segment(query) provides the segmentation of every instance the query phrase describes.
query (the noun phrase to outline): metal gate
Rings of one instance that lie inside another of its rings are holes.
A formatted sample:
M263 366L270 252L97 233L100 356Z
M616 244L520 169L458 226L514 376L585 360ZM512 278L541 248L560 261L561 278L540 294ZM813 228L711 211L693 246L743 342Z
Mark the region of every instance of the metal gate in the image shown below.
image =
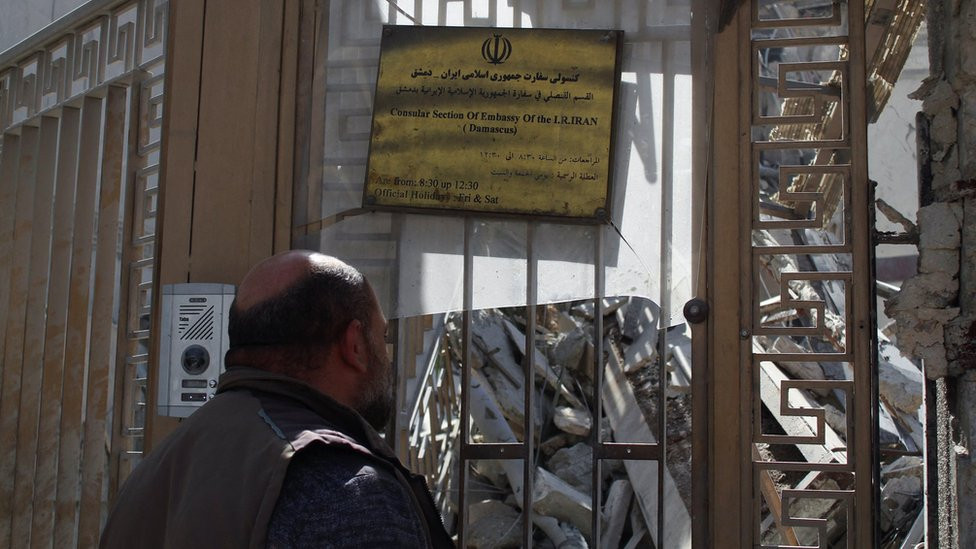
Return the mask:
M633 504L642 510L657 547L705 546L814 547L870 547L876 541L878 484L877 426L870 189L867 177L865 26L847 23L866 20L862 2L785 3L798 9L779 12L771 2L745 2L732 22L706 46L704 96L715 100L705 125L709 164L704 233L708 243L701 255L700 301L688 304L695 348L689 378L692 394L693 482L676 495L668 446L675 436L666 411L674 408L679 334L659 328L653 372L658 377L652 399L658 415L642 418L650 427L641 441L607 441L597 428L590 432L590 524L581 529L589 542L602 547L639 543L640 531L631 525L622 539L617 494L602 493L602 465L614 459L647 460L653 473ZM538 540L550 520L532 484L549 480L539 461L541 439L528 418L519 434L504 428L486 437L485 417L503 419L507 412L482 393L492 383L480 370L489 357L475 355L501 350L472 341L485 312L472 310L470 252L466 247L464 313L452 320L459 339L423 357L421 370L429 386L407 392L418 397L403 412L401 454L440 487L447 510L452 499L462 545L476 529L468 510L478 504L486 476L476 469L486 461L503 470L520 513L515 526L525 547ZM620 366L611 338L594 337L593 392L585 394L599 424L606 381ZM536 333L542 309L535 308L532 257L526 266L528 305L520 315L524 350L540 347ZM546 381L531 374L544 354L522 353L520 385L524 410L532 410ZM606 300L593 301L593 332L603 335ZM691 521L686 524L672 514L683 495ZM436 398L438 387L460 400L460 410L451 408L451 399ZM426 433L459 445L418 443ZM400 344L419 341L413 328L400 335ZM401 371L414 371L415 351L409 351ZM598 275L593 295L604 295ZM885 56L879 55L870 70L877 71ZM602 262L597 242L594 263ZM524 238L532 242L532 223ZM467 247L471 221L465 224ZM883 38L875 32L874 49Z
M88 4L6 52L0 67L0 345L0 547L95 546L110 500L142 453L145 402L162 112L163 67L167 3L145 0Z
M736 94L716 95L714 182L710 218L712 237L708 291L713 309L708 328L709 406L710 539L738 540L739 546L874 546L876 522L876 394L873 349L874 335L870 197L866 158L866 76L864 24L864 2L834 3L818 13L776 12L760 1L743 5L732 24L716 39L731 65L716 67L715 87L731 79L740 83ZM811 501L839 508L842 537L828 536L828 520L801 511ZM809 395L828 394L837 404L835 419ZM717 233L732 236L736 245L721 250ZM801 376L783 374L799 365L816 365ZM722 139L736 139L737 151L719 147ZM764 407L776 420L777 426L764 421Z

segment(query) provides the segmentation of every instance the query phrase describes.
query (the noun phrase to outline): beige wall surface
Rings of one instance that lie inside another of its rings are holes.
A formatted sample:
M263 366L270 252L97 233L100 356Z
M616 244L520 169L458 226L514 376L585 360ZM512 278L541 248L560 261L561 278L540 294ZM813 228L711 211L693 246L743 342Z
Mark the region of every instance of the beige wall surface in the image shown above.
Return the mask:
M87 3L86 0L0 0L0 53L15 45L76 8Z

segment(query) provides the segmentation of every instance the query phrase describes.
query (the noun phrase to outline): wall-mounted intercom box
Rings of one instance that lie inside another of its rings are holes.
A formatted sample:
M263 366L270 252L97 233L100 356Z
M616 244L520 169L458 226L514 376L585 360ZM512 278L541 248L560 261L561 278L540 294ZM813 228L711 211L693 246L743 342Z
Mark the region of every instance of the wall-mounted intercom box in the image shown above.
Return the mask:
M157 399L157 413L164 416L187 417L214 396L219 375L224 371L223 357L229 345L227 330L227 319L235 293L234 285L207 283L182 283L162 286L161 311L159 373Z

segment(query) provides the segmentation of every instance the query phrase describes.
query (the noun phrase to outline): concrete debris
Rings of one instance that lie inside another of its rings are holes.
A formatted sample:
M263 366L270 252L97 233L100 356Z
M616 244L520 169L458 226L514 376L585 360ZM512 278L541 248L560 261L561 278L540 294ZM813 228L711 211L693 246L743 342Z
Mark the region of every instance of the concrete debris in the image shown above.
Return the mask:
M468 527L466 548L471 549L514 549L522 546L522 529L520 512L498 500L486 500L471 505L468 510Z
M883 340L879 341L879 358L878 377L880 394L885 401L902 412L909 414L916 414L922 404L923 388L923 377L920 369L907 359L901 356L899 351L888 341Z
M610 487L603 513L606 526L603 532L602 549L613 549L619 547L628 514L627 512L633 498L633 488L630 482L624 479L613 481Z
M581 531L587 539L591 539L592 527L591 508L591 498L573 487L552 473L541 467L536 470L533 488L533 510L540 515L553 517L563 522L567 522L573 525Z
M592 491L592 449L585 443L581 442L572 446L559 449L548 461L548 466L555 475L589 497Z
M565 432L576 435L585 436L589 434L592 427L592 418L587 411L570 407L559 406L555 408L553 420L556 427Z
M545 533L548 538L547 543L537 544L537 546L543 549L547 549L550 547L553 549L588 549L588 545L581 532L570 524L564 522L560 522L552 517L535 517L532 522Z
M959 250L960 245L960 232L963 215L962 204L957 202L938 202L919 208L917 214L918 224L921 232L920 236L919 249L925 249Z
M881 525L883 530L891 530L892 528L907 529L914 520L918 510L921 506L922 500L922 480L920 476L903 476L890 479L883 487L881 493Z
M667 464L659 491L658 461L601 460L600 513L602 547L691 547L690 430L691 342L685 325L660 332L658 310L642 299L608 301L604 325L600 434L593 434L595 364L591 305L551 304L537 310L537 326L527 328L524 316L498 309L472 313L473 368L470 372L469 405L473 442L518 443L526 437L525 418L524 364L527 351L534 354L536 384L533 394L534 471L531 498L535 528L534 547L585 547L593 540L593 441L654 443L663 439L656 420L665 404ZM848 389L841 383L853 377L851 364L775 359L776 354L790 355L845 350L844 285L797 278L784 287L772 268L765 286L778 295L770 295L761 310L763 325L825 327L817 336L754 336L754 352L769 358L756 364L761 405L756 423L767 443L761 444L761 459L821 463L848 463L847 437L852 426ZM789 516L825 520L829 544L843 539L847 512L844 501L815 495L853 489L849 477L813 473L781 472L771 475L763 495L762 543L774 544L796 538L799 544L821 544L816 529L787 527L772 517L767 502L786 489L811 491L779 511ZM879 334L879 416L882 448L896 456L921 452L922 372L916 364L901 356L904 340L897 346ZM494 523L499 546L523 543L518 509L524 504L522 460L474 460L477 477L501 492L483 505L477 529ZM908 532L919 514L915 504L921 470L912 456L884 459L882 481L886 506L885 526ZM955 312L931 307L931 287L903 293L889 305L895 315L909 312L920 322L948 320ZM455 383L460 384L460 319L459 315L445 322L455 369ZM918 330L910 345L935 348L942 335ZM821 258L817 264L791 264L794 272L819 266L829 271L847 268ZM790 305L796 301L824 302L823 313ZM484 546L472 522L468 544ZM944 267L934 268L931 274L950 287ZM659 540L658 507L664 505L663 539ZM527 350L525 332L534 329L535 349ZM497 525L512 520L517 522L514 535ZM774 244L779 241L769 233L754 237ZM666 382L664 398L660 397L661 368ZM786 383L799 384L785 392Z

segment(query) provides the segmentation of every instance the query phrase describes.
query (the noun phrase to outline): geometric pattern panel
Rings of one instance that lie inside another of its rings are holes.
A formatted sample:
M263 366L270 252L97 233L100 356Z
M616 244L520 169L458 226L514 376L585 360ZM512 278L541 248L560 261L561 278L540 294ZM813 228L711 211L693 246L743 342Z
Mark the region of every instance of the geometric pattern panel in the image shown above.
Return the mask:
M0 287L0 308L16 310L18 314L0 316L0 361L0 469L7 480L0 480L0 546L95 546L108 502L142 455L143 444L158 203L163 87L168 4L165 0L132 0L111 3L93 15L71 14L56 23L64 32L46 34L50 39L10 60L0 71Z
M751 0L749 7L749 92L743 98L751 128L748 140L751 243L749 247L752 283L746 314L751 320L752 357L743 367L749 370L746 398L750 400L753 496L752 545L759 547L860 547L870 529L872 492L865 480L871 478L869 417L864 417L865 403L873 400L870 389L869 333L855 320L871 301L870 291L860 281L869 243L867 231L854 231L866 211L864 163L863 112L863 89L855 89L856 62L863 62L863 26L850 33L847 21L863 21L863 3Z

